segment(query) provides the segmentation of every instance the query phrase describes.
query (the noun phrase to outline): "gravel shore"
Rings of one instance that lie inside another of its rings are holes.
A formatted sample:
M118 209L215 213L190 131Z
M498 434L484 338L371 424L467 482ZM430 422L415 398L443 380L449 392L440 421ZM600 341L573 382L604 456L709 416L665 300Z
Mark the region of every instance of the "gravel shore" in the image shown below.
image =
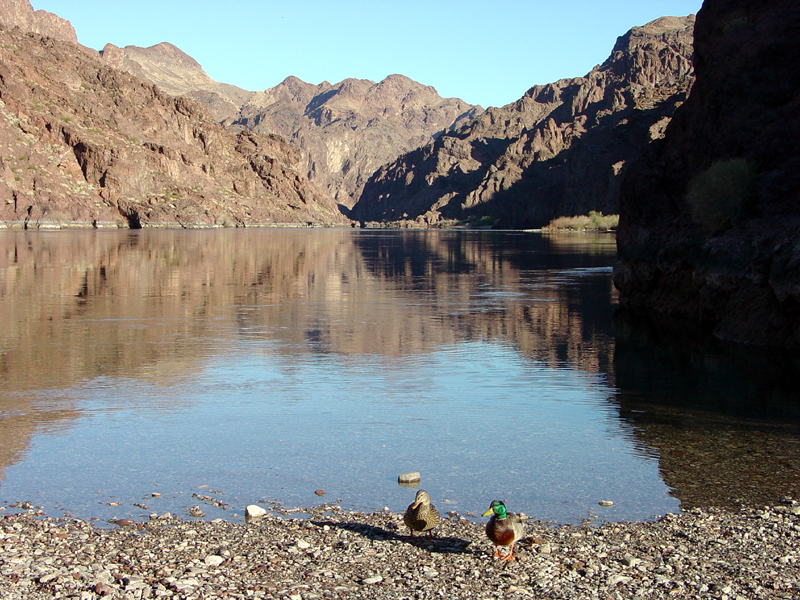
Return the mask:
M515 548L512 562L492 558L493 547L484 535L483 524L452 514L437 526L434 540L410 538L399 513L349 513L327 504L312 510L308 520L269 516L248 524L180 520L167 514L144 523L124 522L105 530L84 521L20 514L0 516L0 597L13 599L72 598L178 598L183 599L244 598L302 600L355 597L383 599L468 598L616 599L629 598L718 598L723 599L800 598L800 506L790 503L780 506L736 510L696 509L666 516L655 522L567 526L527 521L526 536Z

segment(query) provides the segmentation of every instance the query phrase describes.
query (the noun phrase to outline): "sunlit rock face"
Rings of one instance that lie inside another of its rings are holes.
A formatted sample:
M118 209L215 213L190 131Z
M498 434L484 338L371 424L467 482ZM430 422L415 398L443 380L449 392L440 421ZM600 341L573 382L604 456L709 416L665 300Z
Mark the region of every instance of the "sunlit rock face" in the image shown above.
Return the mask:
M42 10L35 11L28 0L1 0L0 5L0 23L9 28L17 26L23 31L28 31L71 42L77 42L76 33L70 22L52 13Z
M485 220L506 228L540 227L557 216L573 216L594 210L617 213L619 185L627 166L649 142L661 136L676 107L685 99L693 81L692 40L694 17L664 17L620 36L608 59L585 76L533 87L520 100L500 108L490 108L477 119L380 168L367 182L351 216L361 221L394 221L406 219L430 225L444 219Z
M197 101L182 97L170 97L149 82L108 66L99 56L76 44L16 29L0 29L0 226L26 228L105 227L210 227L282 224L344 224L348 222L328 196L303 176L300 152L281 138L246 132L237 134L219 125Z
M123 70L157 84L162 91L173 96L188 96L204 104L214 119L220 122L235 118L240 108L254 93L231 85L215 81L208 76L199 63L170 43L163 42L153 46L144 48L131 45L120 48L110 43L106 44L100 53L104 61L115 68Z
M329 193L340 204L349 208L357 201L367 180L381 165L394 160L399 156L431 141L435 136L480 114L482 109L456 98L442 98L433 87L421 84L396 73L379 82L359 79L347 79L338 83L309 84L295 77L289 77L276 86L254 94L241 108L239 118L225 123L237 129L243 128L258 132L279 134L292 142L302 153L309 179Z
M739 342L800 349L800 155L796 141L800 132L800 66L794 58L800 54L800 15L795 2L784 0L766 4L744 0L707 0L697 16L694 41L696 81L688 101L677 110L663 140L653 144L644 158L629 172L622 189L618 238L619 261L614 277L623 307L688 319L722 338Z

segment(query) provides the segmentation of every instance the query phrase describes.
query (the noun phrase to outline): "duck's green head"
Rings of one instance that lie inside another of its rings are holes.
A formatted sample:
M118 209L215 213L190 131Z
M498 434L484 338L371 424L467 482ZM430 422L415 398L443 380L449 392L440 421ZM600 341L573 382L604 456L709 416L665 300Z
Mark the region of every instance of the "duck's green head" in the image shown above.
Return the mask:
M507 515L506 507L503 502L499 500L494 500L491 504L489 508L482 516L489 516L493 514L499 519L505 519Z

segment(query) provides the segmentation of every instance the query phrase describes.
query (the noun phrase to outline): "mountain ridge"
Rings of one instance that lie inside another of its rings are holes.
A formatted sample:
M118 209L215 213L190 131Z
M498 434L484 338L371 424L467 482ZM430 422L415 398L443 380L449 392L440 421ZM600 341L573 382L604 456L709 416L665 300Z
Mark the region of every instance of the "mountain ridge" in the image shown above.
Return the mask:
M425 227L448 219L465 220L493 219L500 228L540 227L558 216L570 216L594 210L617 212L619 188L625 168L651 140L661 136L676 106L685 100L692 83L692 29L695 16L663 17L619 37L608 59L584 77L562 79L549 84L534 86L520 99L503 107L491 108L463 127L444 134L429 144L379 168L371 177L350 215L356 220L386 222L405 220Z
M129 227L198 227L287 225L344 225L349 223L329 198L302 175L299 152L280 137L230 131L212 119L202 105L190 98L168 96L152 83L115 68L74 42L0 26L0 226L8 228Z

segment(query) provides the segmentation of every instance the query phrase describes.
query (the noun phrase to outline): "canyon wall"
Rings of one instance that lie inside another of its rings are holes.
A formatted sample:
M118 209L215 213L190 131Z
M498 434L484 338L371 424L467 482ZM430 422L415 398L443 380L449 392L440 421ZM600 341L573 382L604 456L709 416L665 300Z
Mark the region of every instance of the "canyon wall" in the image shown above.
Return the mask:
M660 138L676 107L684 101L693 81L692 54L693 17L664 17L641 27L636 27L619 38L609 58L585 76L532 87L521 100L500 108L491 108L471 122L378 169L366 184L350 216L363 222L408 220L424 226L451 219L477 222L483 220L505 228L531 228L543 226L555 217L585 214L594 209L607 213L617 213L619 186L627 166L651 140Z
M688 100L677 110L664 135L629 172L622 188L618 242L619 261L613 277L620 292L620 303L624 310L687 323L687 328L700 328L728 341L800 349L800 155L797 144L800 127L800 15L795 1L779 0L767 4L750 0L706 0L697 17L694 40L696 81Z
M75 43L13 28L0 29L0 226L27 228L95 227L201 227L275 225L341 225L349 222L324 192L312 185L302 173L301 153L278 136L264 136L247 131L236 134L217 123L197 101L167 96L151 83L109 66L96 54Z

